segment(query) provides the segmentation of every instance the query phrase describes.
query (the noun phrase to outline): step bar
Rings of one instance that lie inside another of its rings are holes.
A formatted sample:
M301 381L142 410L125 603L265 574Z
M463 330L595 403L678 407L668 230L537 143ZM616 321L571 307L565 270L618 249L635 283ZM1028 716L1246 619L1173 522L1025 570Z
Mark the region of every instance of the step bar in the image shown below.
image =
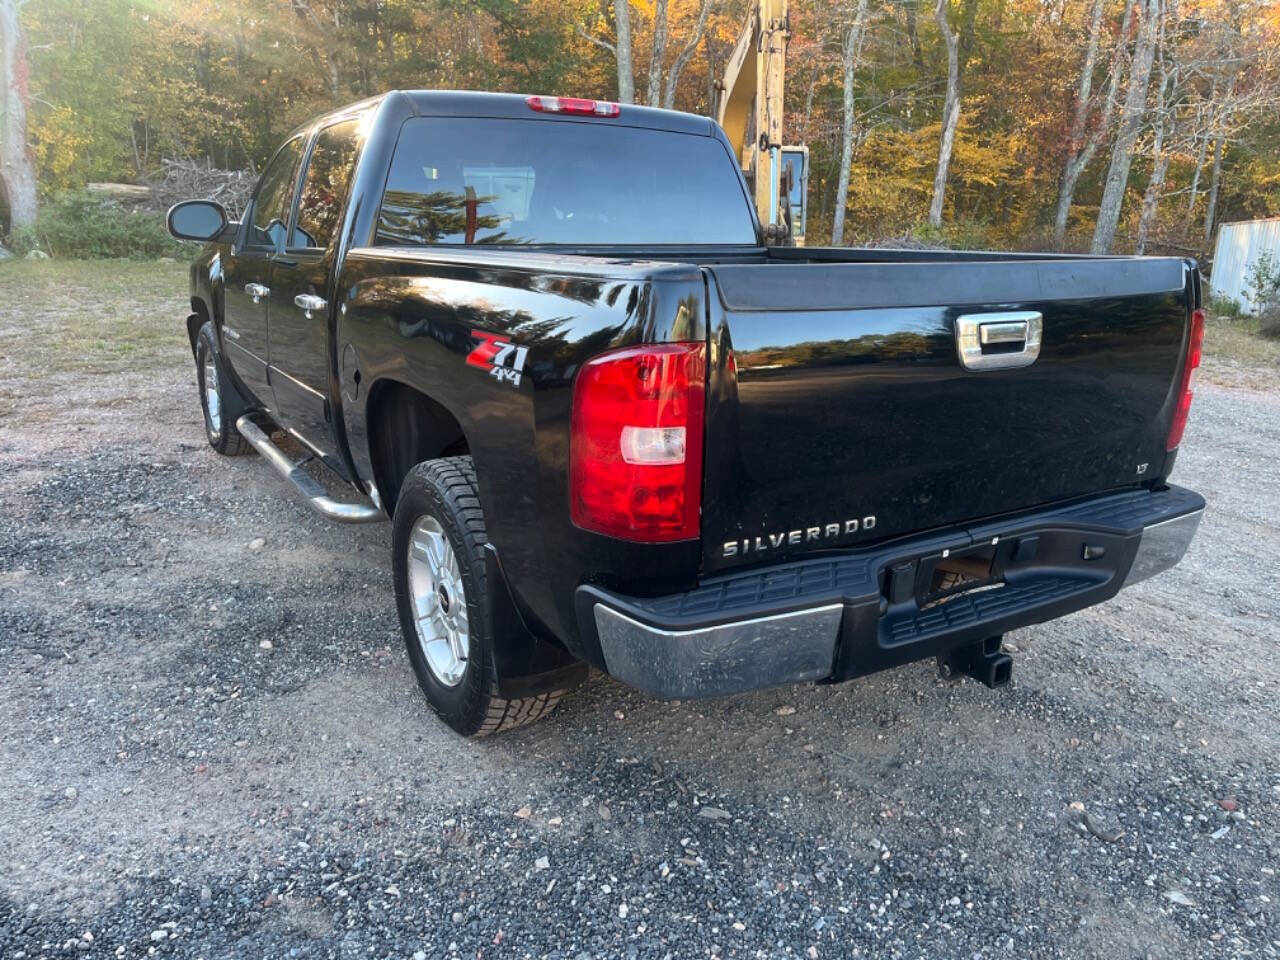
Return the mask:
M381 508L371 503L345 503L331 498L321 484L303 470L301 465L293 462L272 442L266 434L247 414L236 420L236 429L276 471L288 481L316 512L333 521L350 524L376 522L387 519Z

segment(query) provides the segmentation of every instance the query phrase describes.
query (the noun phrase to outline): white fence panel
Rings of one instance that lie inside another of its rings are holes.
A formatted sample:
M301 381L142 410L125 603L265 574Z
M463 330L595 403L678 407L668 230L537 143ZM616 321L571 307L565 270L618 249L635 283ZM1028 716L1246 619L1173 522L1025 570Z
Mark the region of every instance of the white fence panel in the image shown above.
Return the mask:
M1211 296L1234 299L1246 313L1253 313L1254 306L1249 295L1247 277L1250 269L1264 253L1270 253L1274 263L1280 268L1280 218L1267 219L1224 224L1220 226L1215 251L1210 286Z

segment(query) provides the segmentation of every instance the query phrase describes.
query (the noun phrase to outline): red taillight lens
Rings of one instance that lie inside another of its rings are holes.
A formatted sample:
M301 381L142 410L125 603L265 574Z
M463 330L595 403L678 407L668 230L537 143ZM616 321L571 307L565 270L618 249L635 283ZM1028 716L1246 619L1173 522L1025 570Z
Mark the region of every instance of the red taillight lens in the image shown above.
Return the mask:
M1167 442L1167 450L1172 451L1178 447L1182 439L1186 426L1194 393L1195 374L1201 362L1202 348L1205 326L1205 315L1203 310L1197 309L1192 312L1190 334L1187 355L1181 379L1178 399L1170 429Z
M578 527L616 537L641 542L667 542L699 537L704 411L705 345L701 343L674 343L622 349L598 357L583 365L575 383L571 423L570 466L571 518Z
M621 109L619 103L580 98L545 96L528 96L525 101L531 109L541 112L596 116L611 118L620 116Z

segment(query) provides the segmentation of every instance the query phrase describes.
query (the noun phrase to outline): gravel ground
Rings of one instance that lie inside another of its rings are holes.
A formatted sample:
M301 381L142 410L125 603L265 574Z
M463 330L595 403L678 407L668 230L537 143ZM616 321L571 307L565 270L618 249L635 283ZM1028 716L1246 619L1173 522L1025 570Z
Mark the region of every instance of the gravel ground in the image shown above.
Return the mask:
M1101 607L1009 635L1016 680L1005 692L941 682L925 663L840 686L790 688L699 703L660 703L597 676L537 727L475 744L458 739L428 713L402 651L391 592L386 527L331 527L292 498L258 458L220 459L203 443L190 359L180 340L181 299L160 286L144 307L146 330L172 328L172 345L93 364L53 363L21 331L51 321L43 300L0 298L0 864L0 957L708 957L1275 957L1280 955L1280 716L1280 589L1280 379L1275 370L1213 364L1198 397L1176 477L1210 499L1199 538L1181 566ZM161 276L180 295L181 270Z

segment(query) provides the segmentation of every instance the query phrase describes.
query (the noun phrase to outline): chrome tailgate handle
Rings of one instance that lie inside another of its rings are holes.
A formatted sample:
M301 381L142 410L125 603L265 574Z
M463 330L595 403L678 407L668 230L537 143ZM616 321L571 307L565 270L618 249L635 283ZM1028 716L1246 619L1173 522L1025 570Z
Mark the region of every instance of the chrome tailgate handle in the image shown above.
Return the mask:
M957 352L963 368L978 371L988 371L1014 369L1030 365L1038 358L1042 342L1043 322L1042 313L1034 311L1008 311L961 315L956 318L956 332Z

